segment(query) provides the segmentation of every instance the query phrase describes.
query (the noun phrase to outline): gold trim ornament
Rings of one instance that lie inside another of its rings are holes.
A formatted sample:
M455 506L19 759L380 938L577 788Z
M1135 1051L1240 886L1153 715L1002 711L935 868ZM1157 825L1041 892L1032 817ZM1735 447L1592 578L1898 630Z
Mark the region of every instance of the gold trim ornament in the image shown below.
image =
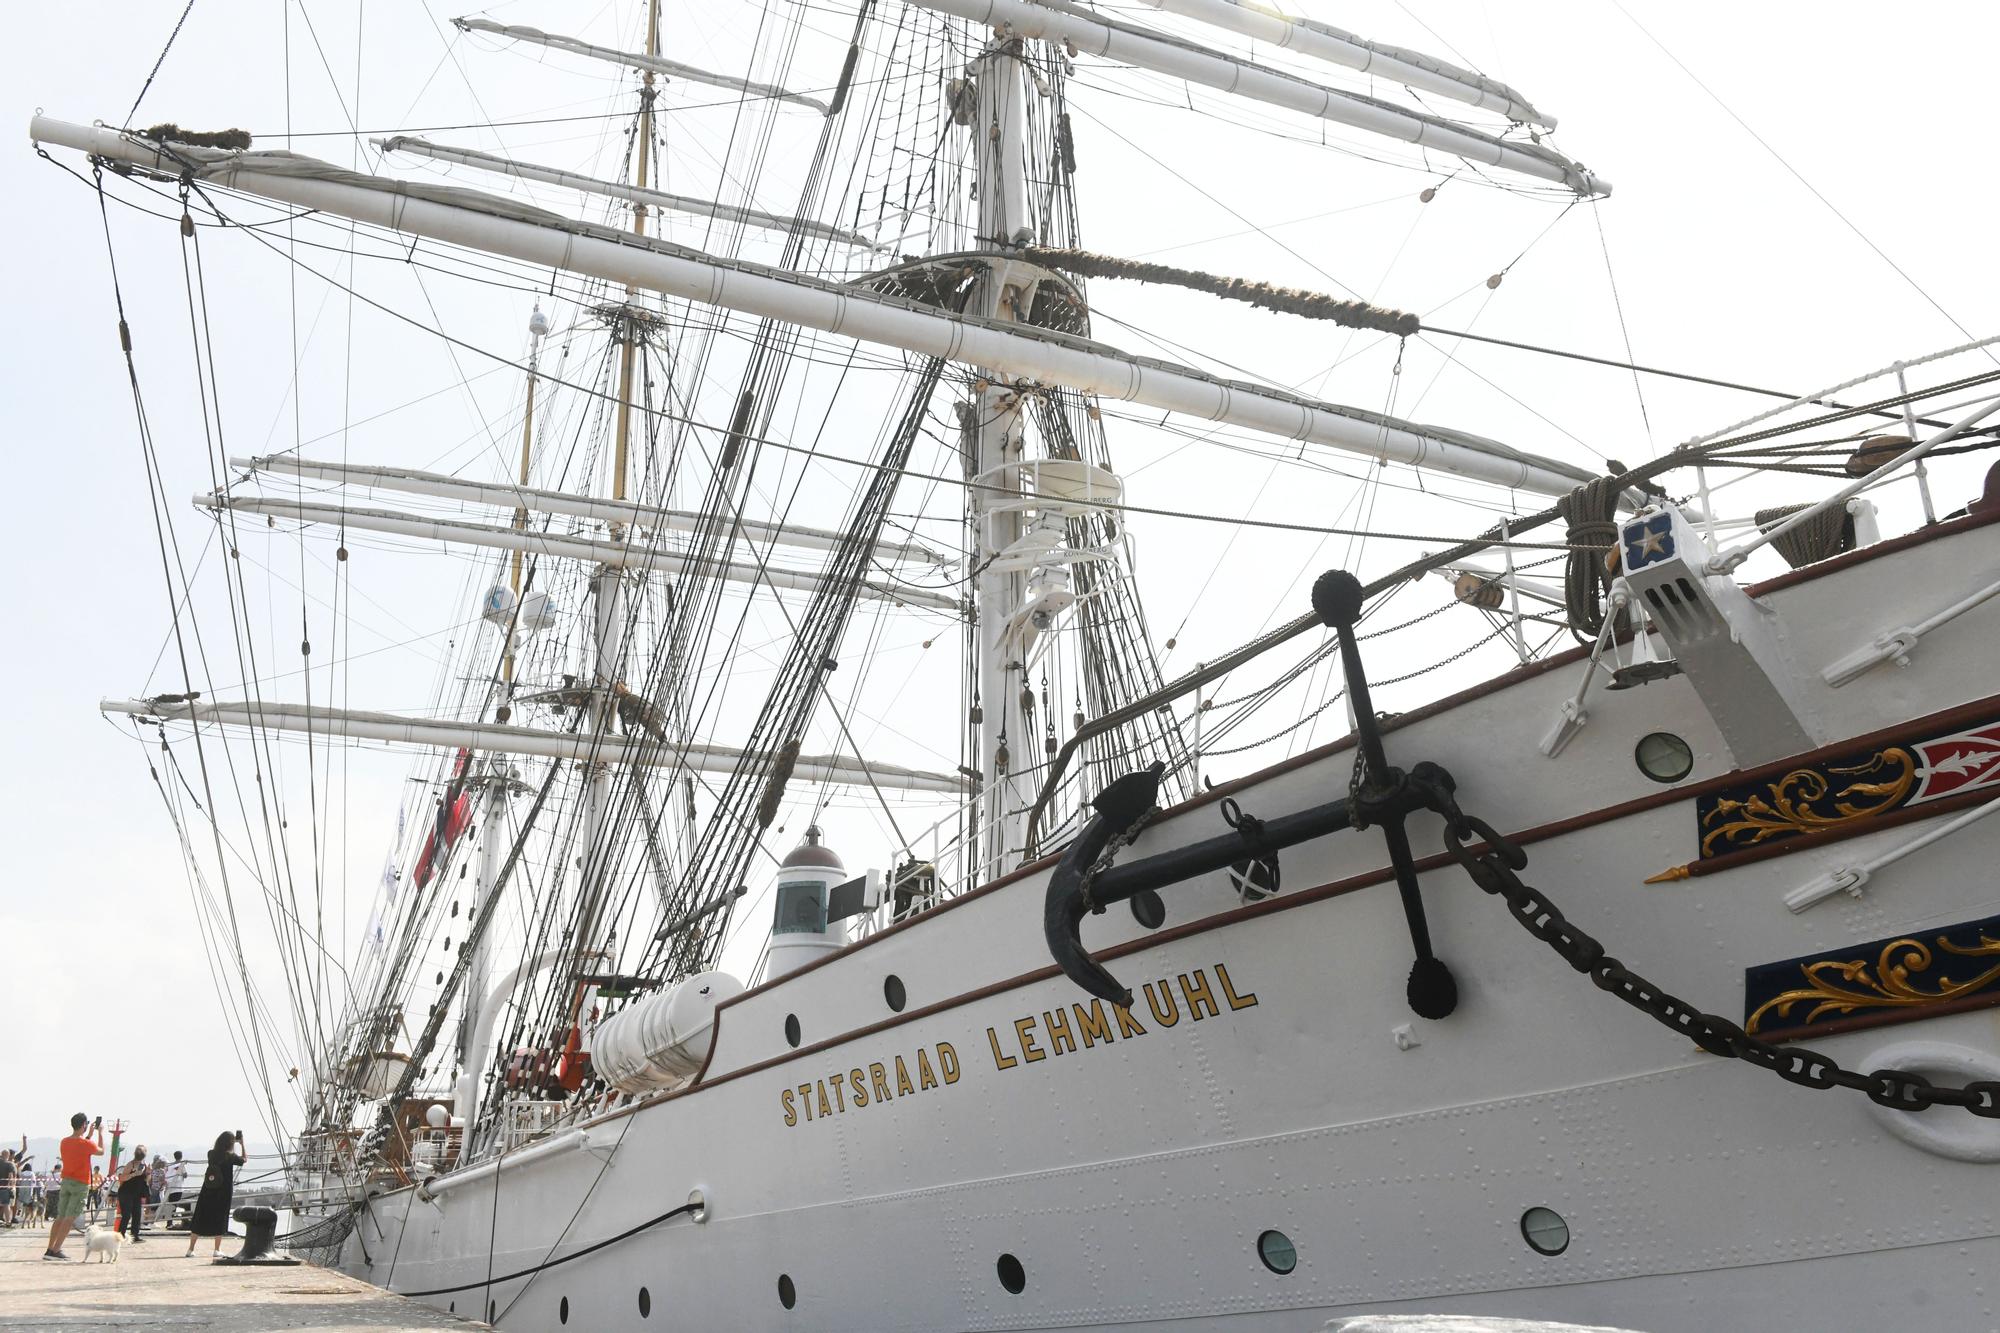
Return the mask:
M1750 780L1695 799L1700 861L1792 838L1824 833L1902 809L1989 788L2000 788L2000 721L1989 721L1947 734L1909 738L1896 745L1855 751L1814 763L1803 763L1775 779ZM1656 882L1687 877L1683 866L1647 881Z
M1701 856L1742 849L1780 837L1819 832L1891 811L1905 804L1916 784L1917 764L1911 752L1898 746L1878 752L1862 763L1796 769L1745 797L1722 793L1703 805Z
M1988 918L1922 937L1906 936L1849 947L1826 954L1762 965L1746 971L1744 1032L1761 1036L1799 1033L1819 1024L1873 1011L1905 1011L1904 1018L1926 1017L1922 1011L1989 993L2000 1004L2000 960L1968 976L1933 968L1953 966L1953 959L2000 959L2000 918Z

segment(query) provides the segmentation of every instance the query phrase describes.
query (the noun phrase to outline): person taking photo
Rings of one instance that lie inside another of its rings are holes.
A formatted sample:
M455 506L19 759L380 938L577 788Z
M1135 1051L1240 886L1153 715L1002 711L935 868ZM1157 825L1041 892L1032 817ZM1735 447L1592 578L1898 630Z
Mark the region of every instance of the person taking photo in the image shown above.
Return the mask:
M79 1112L71 1118L72 1133L60 1142L61 1182L54 1212L54 1218L44 1258L48 1260L69 1260L61 1248L82 1211L91 1188L92 1174L91 1158L103 1153L101 1116L93 1120ZM90 1130L90 1137L85 1135L86 1125Z

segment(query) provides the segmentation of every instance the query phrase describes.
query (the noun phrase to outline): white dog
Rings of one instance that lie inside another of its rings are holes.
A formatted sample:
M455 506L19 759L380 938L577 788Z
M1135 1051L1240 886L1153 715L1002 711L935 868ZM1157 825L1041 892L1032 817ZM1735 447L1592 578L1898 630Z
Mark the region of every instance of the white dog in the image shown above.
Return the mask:
M92 1224L86 1230L86 1263L92 1255L101 1254L105 1256L104 1262L114 1263L118 1262L122 1240L121 1234L114 1230L107 1230Z

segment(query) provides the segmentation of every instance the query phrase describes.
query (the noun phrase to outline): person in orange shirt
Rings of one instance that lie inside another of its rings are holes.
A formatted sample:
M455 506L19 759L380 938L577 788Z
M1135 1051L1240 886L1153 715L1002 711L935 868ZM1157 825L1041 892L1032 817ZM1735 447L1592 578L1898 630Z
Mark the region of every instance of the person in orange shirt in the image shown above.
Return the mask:
M103 1152L101 1117L93 1122L81 1112L71 1118L72 1134L61 1141L59 1152L61 1163L61 1184L54 1211L54 1220L44 1258L50 1260L66 1260L70 1257L62 1252L62 1246L83 1209L90 1188L92 1173L91 1158ZM90 1127L91 1137L85 1137L86 1125Z

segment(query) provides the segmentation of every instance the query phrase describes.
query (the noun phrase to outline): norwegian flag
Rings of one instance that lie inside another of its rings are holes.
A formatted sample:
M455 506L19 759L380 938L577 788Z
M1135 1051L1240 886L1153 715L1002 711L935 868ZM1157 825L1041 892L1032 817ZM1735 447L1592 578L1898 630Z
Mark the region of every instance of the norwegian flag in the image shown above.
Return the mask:
M464 779L469 760L469 750L461 747L457 755L451 780L440 803L436 820L424 843L414 869L413 878L417 889L424 889L442 865L471 820L472 794L465 790Z

